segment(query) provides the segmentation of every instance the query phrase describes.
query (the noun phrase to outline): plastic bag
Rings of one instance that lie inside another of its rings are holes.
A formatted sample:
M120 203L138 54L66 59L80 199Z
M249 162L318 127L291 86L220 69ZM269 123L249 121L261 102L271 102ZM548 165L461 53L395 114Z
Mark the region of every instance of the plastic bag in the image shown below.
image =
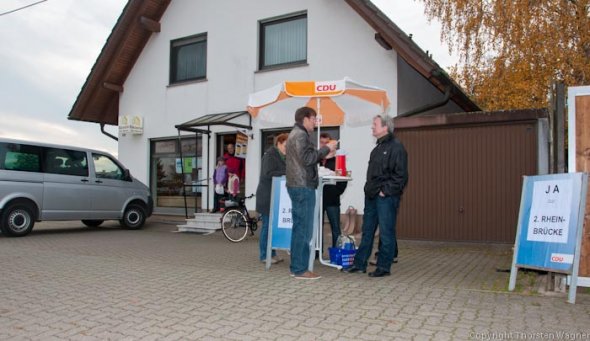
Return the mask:
M240 181L237 175L232 173L230 173L228 180L228 191L230 195L235 196L240 192L239 187L240 189Z
M339 237L336 245L338 249L349 250L355 250L356 248L356 244L354 238L354 237L347 235L343 234L339 236Z
M224 188L222 184L216 184L215 187L215 193L219 195L223 195L225 191L224 192Z

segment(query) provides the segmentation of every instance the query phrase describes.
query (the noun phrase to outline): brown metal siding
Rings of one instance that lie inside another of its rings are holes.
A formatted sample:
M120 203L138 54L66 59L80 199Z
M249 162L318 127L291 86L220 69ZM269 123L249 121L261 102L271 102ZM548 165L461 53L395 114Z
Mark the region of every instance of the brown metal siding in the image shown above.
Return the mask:
M398 238L454 241L501 242L510 243L514 242L523 175L534 175L537 171L536 122L519 122L507 124L403 128L396 130L396 134L408 150L409 166L409 184L403 197L397 226Z

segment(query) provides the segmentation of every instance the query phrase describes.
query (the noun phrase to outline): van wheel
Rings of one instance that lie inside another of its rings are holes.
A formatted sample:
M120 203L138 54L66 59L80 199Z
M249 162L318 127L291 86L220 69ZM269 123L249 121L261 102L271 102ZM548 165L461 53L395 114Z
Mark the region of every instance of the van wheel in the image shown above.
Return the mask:
M82 220L82 223L87 226L90 227L97 227L101 225L104 221L105 220Z
M3 212L0 223L0 228L3 234L7 236L18 237L24 236L30 233L33 228L35 221L33 210L28 205L20 203L14 203L16 204L9 205Z
M124 227L128 229L140 229L144 225L146 218L146 214L145 210L142 206L135 204L131 204L127 206L123 216L123 219L120 220L120 224Z

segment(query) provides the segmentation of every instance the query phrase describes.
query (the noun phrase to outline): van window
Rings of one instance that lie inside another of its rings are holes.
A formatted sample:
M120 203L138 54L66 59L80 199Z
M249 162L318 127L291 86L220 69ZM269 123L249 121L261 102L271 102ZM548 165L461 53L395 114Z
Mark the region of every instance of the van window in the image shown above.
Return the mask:
M51 148L45 148L44 169L46 173L81 176L88 176L88 166L86 152L65 149Z
M20 171L36 172L40 172L40 161L41 147L15 143L0 143L0 169Z
M124 172L118 164L108 157L104 155L98 154L93 154L93 157L96 175L97 178L124 180Z

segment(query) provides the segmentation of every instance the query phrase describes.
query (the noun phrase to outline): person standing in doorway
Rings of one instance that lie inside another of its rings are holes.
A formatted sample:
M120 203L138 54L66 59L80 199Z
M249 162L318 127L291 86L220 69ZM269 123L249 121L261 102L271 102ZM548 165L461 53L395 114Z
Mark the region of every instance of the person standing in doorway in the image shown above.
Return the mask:
M243 182L245 174L245 160L241 158L235 157L235 145L231 143L226 146L226 152L224 155L226 162L227 168L229 173L237 175L240 181Z
M269 220L272 183L272 178L276 176L281 176L286 174L286 145L288 134L284 133L276 137L275 145L269 148L264 154L262 158L260 178L256 193L256 211L260 214L262 221L262 227L260 231L259 242L259 258L261 262L265 262L267 255ZM272 265L284 261L276 255L276 251L272 250Z
M298 108L295 114L295 124L289 135L286 146L286 187L292 203L292 233L290 249L291 254L290 272L296 279L320 279L319 275L308 270L311 248L310 242L313 236L313 231L316 191L318 184L318 162L325 157L334 157L336 148L336 141L332 141L318 150L313 144L310 134L316 126L316 118L317 114L314 109L307 107Z
M333 185L325 185L323 189L322 204L323 210L322 214L326 213L331 227L332 243L332 247L336 247L337 241L341 234L340 219L340 197L347 187L347 181L341 181ZM335 158L331 158L327 159L325 158L321 160L320 165L333 171L335 170ZM328 142L332 140L331 136L327 133L320 133L320 147L326 146Z
M401 142L393 136L394 127L393 120L386 116L379 115L373 119L372 130L373 136L377 138L377 145L371 152L368 166L366 183L364 187L365 199L361 242L354 259L353 267L341 270L349 273L366 272L367 262L373 248L375 233L378 225L380 230L380 243L378 251L377 267L375 271L369 273L369 277L381 277L390 275L390 271L396 250L396 218L402 194L408 180L407 159L407 153Z

